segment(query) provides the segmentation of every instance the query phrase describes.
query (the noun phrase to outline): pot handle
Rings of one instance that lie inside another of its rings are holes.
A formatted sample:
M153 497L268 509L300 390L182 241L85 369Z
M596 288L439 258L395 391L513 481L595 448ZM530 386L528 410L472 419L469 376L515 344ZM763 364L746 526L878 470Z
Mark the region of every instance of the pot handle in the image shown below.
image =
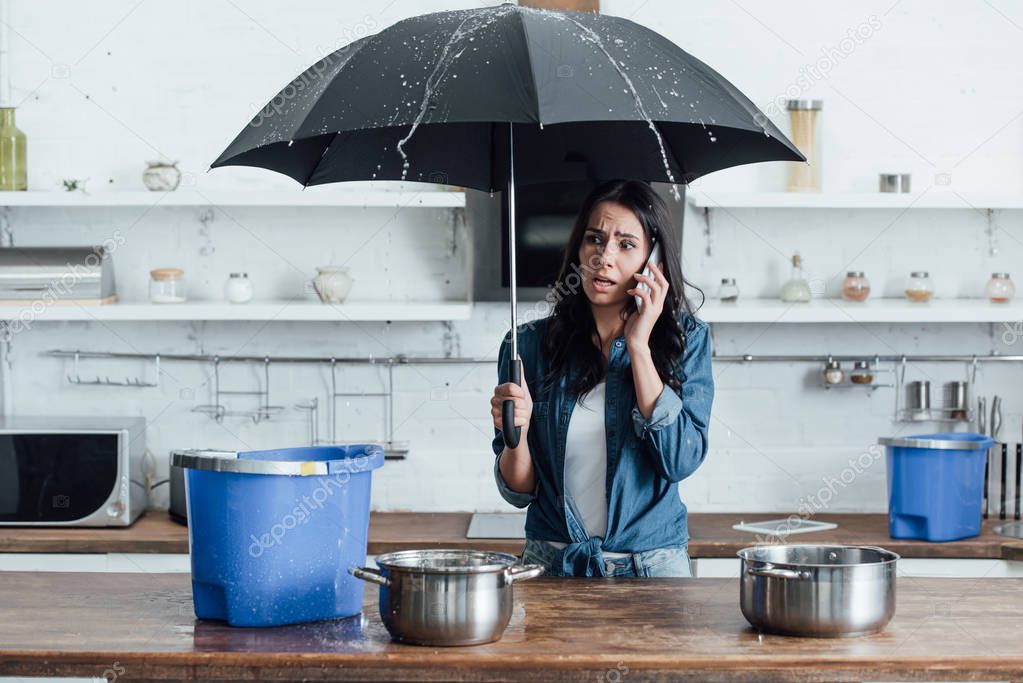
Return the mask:
M517 565L509 567L506 571L506 576L509 583L535 578L544 572L545 567L541 564L527 564L523 565Z
M751 567L747 568L747 574L754 576L758 576L771 578L792 579L801 579L810 578L810 571L779 568L769 564L767 564L760 568L755 568Z
M382 586L390 586L390 579L382 575L378 570L366 567L351 566L348 570L350 574L362 580L378 584Z

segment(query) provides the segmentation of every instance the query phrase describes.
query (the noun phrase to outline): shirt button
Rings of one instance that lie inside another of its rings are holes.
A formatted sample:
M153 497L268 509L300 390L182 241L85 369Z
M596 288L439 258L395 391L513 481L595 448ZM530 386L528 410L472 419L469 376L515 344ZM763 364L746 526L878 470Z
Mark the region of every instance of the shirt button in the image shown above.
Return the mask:
M620 348L621 348L622 344L622 342L621 340L617 340L615 343L616 346Z

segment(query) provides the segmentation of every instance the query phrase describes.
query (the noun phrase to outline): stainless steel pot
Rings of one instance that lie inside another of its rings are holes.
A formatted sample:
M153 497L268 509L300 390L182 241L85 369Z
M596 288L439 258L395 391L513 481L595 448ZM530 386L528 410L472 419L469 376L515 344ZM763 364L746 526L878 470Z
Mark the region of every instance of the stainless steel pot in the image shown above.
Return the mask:
M817 545L794 544L750 547L737 552L742 561L740 581L740 604L743 615L755 627L761 630L789 635L821 637L840 637L870 634L882 631L895 613L895 586L897 554L878 547L865 546Z
M433 549L403 551L377 556L376 562L380 569L353 567L348 571L358 578L379 584L379 612L384 625L395 640L422 645L441 646L473 645L495 641L501 637L511 617L513 602L513 583L538 576L544 570L540 564L520 565L517 556L504 553L469 550Z

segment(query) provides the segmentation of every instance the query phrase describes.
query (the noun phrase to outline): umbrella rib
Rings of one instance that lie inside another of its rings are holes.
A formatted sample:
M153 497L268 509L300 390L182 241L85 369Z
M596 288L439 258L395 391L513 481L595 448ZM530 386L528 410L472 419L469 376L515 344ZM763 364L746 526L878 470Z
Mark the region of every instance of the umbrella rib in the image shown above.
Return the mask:
M321 92L321 96L329 89L333 82L356 54L360 52L373 36L367 36L350 43L327 56L326 60L344 49L350 52L345 56L343 61L337 68L327 84L323 88ZM317 99L302 117L301 121L291 134L292 138L305 126L311 115L318 105L319 101Z
M322 162L341 131L337 131L330 139L303 183L303 189L305 189Z

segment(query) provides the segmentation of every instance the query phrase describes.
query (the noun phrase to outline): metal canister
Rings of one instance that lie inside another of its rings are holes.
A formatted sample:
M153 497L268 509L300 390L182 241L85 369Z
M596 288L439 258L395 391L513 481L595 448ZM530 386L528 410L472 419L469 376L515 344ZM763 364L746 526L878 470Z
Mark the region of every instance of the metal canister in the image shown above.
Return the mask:
M908 173L881 173L879 176L879 191L883 193L907 193L911 191L911 175Z

